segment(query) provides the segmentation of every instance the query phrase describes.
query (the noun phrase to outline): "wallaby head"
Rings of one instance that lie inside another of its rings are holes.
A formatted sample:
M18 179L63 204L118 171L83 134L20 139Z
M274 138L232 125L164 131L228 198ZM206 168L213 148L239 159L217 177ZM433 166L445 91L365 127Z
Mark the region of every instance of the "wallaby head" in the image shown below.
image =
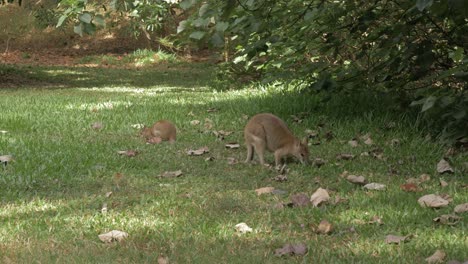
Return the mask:
M309 162L309 155L308 142L308 138L306 137L302 140L297 139L294 145L293 153L290 153L294 156L303 164L307 165Z
M140 131L140 135L145 138L147 139L152 137L152 128L150 127L144 126Z

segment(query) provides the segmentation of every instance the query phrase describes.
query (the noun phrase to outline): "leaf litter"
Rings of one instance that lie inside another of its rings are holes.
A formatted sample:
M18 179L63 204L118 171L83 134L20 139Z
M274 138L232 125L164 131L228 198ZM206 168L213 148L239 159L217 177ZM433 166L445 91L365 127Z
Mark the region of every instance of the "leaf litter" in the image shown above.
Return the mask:
M186 155L193 156L198 156L202 155L206 153L209 153L209 148L207 146L203 146L205 147L202 147L196 150L193 150L191 149L186 152L188 154Z
M418 199L418 203L423 207L438 208L447 206L449 203L449 201L438 195L433 194L429 194L423 196Z
M327 202L330 198L329 194L328 194L327 190L326 190L322 188L318 188L312 195L310 199L310 201L314 207L317 207Z
M288 243L289 244L286 244L281 248L276 249L275 252L275 256L279 256L280 257L286 255L297 255L301 256L305 255L308 251L308 250L307 246L303 243L292 244Z
M99 239L103 242L106 243L110 243L114 241L121 242L125 240L128 236L128 233L122 231L116 230L112 230L112 231L98 235Z

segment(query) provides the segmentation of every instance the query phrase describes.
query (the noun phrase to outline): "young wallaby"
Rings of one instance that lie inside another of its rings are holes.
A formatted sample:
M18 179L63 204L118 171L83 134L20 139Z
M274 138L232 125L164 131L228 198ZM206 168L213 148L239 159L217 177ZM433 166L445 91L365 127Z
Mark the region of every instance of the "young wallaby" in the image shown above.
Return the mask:
M261 164L264 165L264 153L266 149L274 153L276 166L280 165L282 158L287 155L291 155L295 157L304 164L308 163L309 156L308 145L308 141L307 137L302 141L293 135L291 131L288 128L284 121L272 114L265 113L255 115L251 118L245 127L244 132L244 136L247 149L247 156L246 163L250 162L253 158L253 154L254 148Z
M170 143L174 143L176 139L176 128L174 124L167 120L159 120L151 127L146 127L146 126L142 129L141 134L147 141L153 141L153 138L157 140L153 143L158 143L161 141L169 141Z

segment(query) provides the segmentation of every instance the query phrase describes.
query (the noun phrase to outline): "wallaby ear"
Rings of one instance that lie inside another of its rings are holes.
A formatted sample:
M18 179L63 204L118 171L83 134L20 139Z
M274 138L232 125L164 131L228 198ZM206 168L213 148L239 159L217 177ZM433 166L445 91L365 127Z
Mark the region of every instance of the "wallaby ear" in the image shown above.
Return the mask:
M308 137L307 136L303 138L301 142L302 144L307 145L308 145Z

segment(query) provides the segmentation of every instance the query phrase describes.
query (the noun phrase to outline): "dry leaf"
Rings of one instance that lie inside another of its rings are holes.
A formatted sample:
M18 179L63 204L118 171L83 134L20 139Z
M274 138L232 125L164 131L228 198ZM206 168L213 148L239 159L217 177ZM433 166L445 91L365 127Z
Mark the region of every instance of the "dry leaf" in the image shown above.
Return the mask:
M431 179L430 175L426 174L421 174L419 178L419 182L422 183L429 181Z
M403 191L410 192L416 192L421 191L421 187L420 189L416 184L412 183L406 183L408 184L404 184L400 185L400 187Z
M376 183L371 183L364 185L363 188L369 190L385 190L386 186L384 184Z
M381 218L382 217L380 217L376 215L375 216L374 215L368 223L371 224L375 224L382 225L384 224Z
M364 141L364 144L371 146L369 145L373 145L373 141L370 137L368 138Z
M317 233L322 234L328 234L332 232L333 231L333 227L331 223L326 220L322 220L316 230Z
M468 203L463 203L465 204L460 204L455 207L454 210L455 213L463 213L468 211Z
M348 144L352 147L358 147L358 145L359 145L357 140L355 139L351 139L353 140L348 141Z
M233 157L229 157L227 158L227 162L229 165L233 165L238 164L238 160Z
M92 129L97 130L101 130L103 128L103 124L100 122L96 122L92 124L91 127Z
M215 107L211 108L210 108L206 110L208 113L211 113L219 111L219 108L213 108Z
M258 196L263 194L267 194L272 192L275 188L273 187L261 187L263 188L256 189L255 192L256 192Z
M458 216L450 214L446 214L442 215L433 219L434 222L438 222L442 224L449 225L454 225L458 223L462 218Z
M0 163L1 163L5 166L14 159L12 157L11 155L3 155L1 156L0 157Z
M206 158L205 157L205 161L214 161L215 159L215 158L211 156Z
M283 182L288 180L288 179L287 175L279 175L275 177L274 176L273 180L279 182Z
M108 210L107 203L103 203L102 207L101 208L101 212L102 214L106 214Z
M364 185L368 182L367 181L363 176L349 175L346 178L348 181L355 184Z
M301 255L301 256L306 254L308 250L306 245L301 243L299 244L287 244L282 247L275 250L275 255L280 257L284 255Z
M211 119L205 118L204 128L207 130L211 130L213 127L213 121Z
M445 159L441 159L437 165L437 171L439 174L448 173L454 173L454 171L452 167L450 165Z
M423 207L425 207L438 208L447 206L449 203L450 202L438 195L432 194L428 194L430 195L425 195L418 199L418 203Z
M225 145L226 148L231 149L238 149L240 146L240 144L233 142L231 143L229 143Z
M200 121L198 120L193 120L189 122L191 123L190 124L194 126L197 125L201 124L200 123Z
M333 203L335 205L341 203L347 203L348 201L348 199L346 198L341 197L338 195L336 195L334 200Z
M158 264L169 264L169 258L166 256L159 255L157 260Z
M326 203L330 198L329 194L328 194L327 190L326 190L322 188L318 188L315 193L311 195L310 201L314 207L317 207L323 203Z
M439 180L441 187L447 187L448 185L449 184L445 181L441 179L439 179Z
M106 193L105 196L107 198L109 198L112 194L114 192L110 191Z
M343 153L342 154L338 154L336 158L339 160L349 160L354 159L355 156L351 154Z
M115 230L110 231L110 232L99 235L99 239L105 243L109 243L115 241L116 241L120 242L124 240L128 237L128 233L122 231L116 230Z
M409 236L401 236L391 235L387 235L385 239L385 242L388 244L400 244L402 242L407 242L409 238Z
M248 233L252 232L252 228L251 228L245 223L240 223L236 225L235 224L235 228L237 232L242 233Z
M308 128L305 132L308 138L314 138L318 137L319 134L318 131L314 130L310 130Z
M299 194L295 194L291 196L292 205L295 207L299 207L306 206L310 204L310 198L305 194L301 193Z
M218 139L223 140L224 140L225 137L233 133L234 132L228 131L221 130L217 131L213 131L213 133Z
M200 148L196 150L188 150L187 153L189 156L199 156L209 152L209 148L205 146L205 147Z
M398 146L401 144L399 139L393 139L390 141L390 145L393 147Z
M326 161L320 158L315 158L313 162L313 165L319 168L326 163Z
M176 170L178 171L171 171L173 172L166 171L159 176L159 177L166 178L170 178L179 177L183 174L181 170Z
M436 250L434 254L431 256L425 259L427 263L433 264L436 263L443 263L444 260L446 256L446 253L444 251L440 250Z
M138 151L134 150L126 150L122 151L118 151L117 153L121 155L124 155L128 157L135 157L138 153Z

